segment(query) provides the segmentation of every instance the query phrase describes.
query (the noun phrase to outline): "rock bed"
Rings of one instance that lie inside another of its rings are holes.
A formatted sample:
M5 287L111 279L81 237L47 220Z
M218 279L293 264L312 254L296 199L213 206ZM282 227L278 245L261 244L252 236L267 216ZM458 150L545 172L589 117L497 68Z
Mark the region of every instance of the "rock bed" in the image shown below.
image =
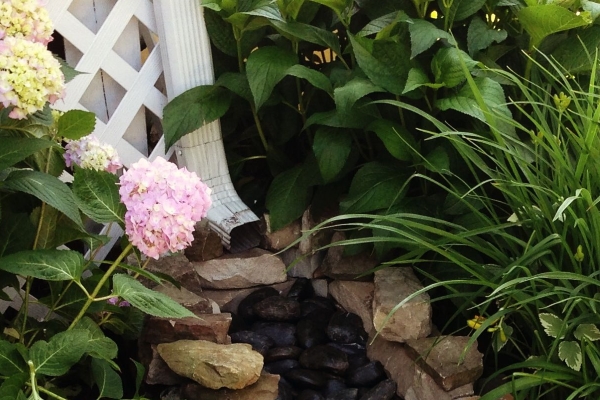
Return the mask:
M383 366L377 361L370 361L366 354L367 335L360 317L338 308L332 300L314 295L312 285L308 279L297 279L285 298L274 288L266 287L253 292L240 302L229 331L232 343L247 343L264 356L264 371L282 376L279 383L279 400L378 400L401 399L396 394L396 384L386 376Z

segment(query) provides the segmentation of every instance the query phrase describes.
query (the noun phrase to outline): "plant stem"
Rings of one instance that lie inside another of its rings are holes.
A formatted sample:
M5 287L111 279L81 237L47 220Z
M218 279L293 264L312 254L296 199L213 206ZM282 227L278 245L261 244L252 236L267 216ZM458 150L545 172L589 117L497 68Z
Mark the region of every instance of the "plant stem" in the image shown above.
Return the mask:
M150 259L151 258L147 258L141 268L142 270L146 270L145 269L149 263ZM137 279L138 278L140 274L138 273L137 273L132 277L135 279Z
M26 287L22 305L19 311L19 314L22 314L23 322L22 320L21 330L19 336L19 342L24 344L24 337L26 328L28 311L29 300L29 296L31 288L33 277L26 277Z
M104 284L110 276L119 265L122 260L126 257L129 252L134 246L130 243L122 252L119 256L109 268L105 273L96 286L94 290L84 305L67 330L71 330L84 315L102 288Z

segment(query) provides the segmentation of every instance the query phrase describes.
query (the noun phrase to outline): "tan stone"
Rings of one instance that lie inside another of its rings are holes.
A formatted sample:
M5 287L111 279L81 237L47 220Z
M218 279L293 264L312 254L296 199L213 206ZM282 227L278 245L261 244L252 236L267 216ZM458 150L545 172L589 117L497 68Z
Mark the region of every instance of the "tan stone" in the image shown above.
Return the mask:
M427 337L431 331L431 307L428 293L422 293L413 298L393 313L387 321L388 315L400 302L417 291L423 288L411 269L407 267L389 267L376 272L374 281L375 285L373 305L373 322L376 330L380 332L381 336L388 340L403 342L407 340Z
M279 251L289 246L301 237L301 224L300 220L294 221L282 228L276 231L271 231L270 217L268 214L264 214L263 221L263 227L262 231L263 235L262 242L262 247L272 251Z
M202 288L215 289L227 289L246 288L261 285L267 285L285 281L287 277L285 270L285 266L279 257L268 251L256 248L254 248L243 252L235 254L227 254L217 259L201 262L194 262L192 263L198 275Z
M219 389L224 387L232 389L241 389L254 383L259 379L263 364L263 357L257 352L252 350L250 345L241 343L224 345L201 340L182 340L171 343L164 343L157 346L159 354L171 369L178 374L191 379L208 388Z
M299 249L302 254L312 254L328 244L331 240L333 232L329 229L321 229L307 236L299 243ZM319 224L329 218L335 216L332 214L322 215L317 218L316 219L309 207L304 213L301 219L301 226L303 234L311 230Z
M217 233L210 229L207 219L204 219L196 225L194 233L193 232L194 239L189 247L187 247L184 251L185 256L191 261L206 261L220 257L223 253L223 247L221 239Z
M372 272L369 272L378 265L377 260L371 255L364 253L348 256L344 255L345 246L340 245L329 248L320 269L315 274L321 273L333 279L346 280L351 280L368 281L372 279ZM330 243L334 243L345 240L345 234L342 232L335 232Z
M176 385L185 382L185 378L173 372L159 355L155 343L150 346L152 352L152 356L146 368L147 372L145 382L151 385L159 384L164 385Z
M267 286L272 287L278 291L282 296L286 296L295 281L294 279L289 279L287 281L271 285L259 286L251 287L253 288L222 290L212 290L210 289L204 290L202 294L208 298L216 302L224 312L237 313L237 309L240 302L248 295L256 290L263 288Z
M476 342L466 350L470 338L465 336L444 336L440 337L427 338L407 341L406 346L409 356L413 358L421 368L429 374L444 390L449 391L456 388L473 382L480 377L483 371L483 355L478 351Z
M316 296L324 297L328 297L329 291L329 284L327 280L325 279L312 279L311 282L314 292Z
M462 397L473 395L474 392L472 384L468 384L452 390L453 391L445 391L423 370L417 367L414 375L412 384L409 388L404 396L404 400L451 400Z
M166 295L196 314L216 314L220 313L220 308L218 304L212 300L201 294L194 293L190 291L183 286L179 289L170 283L166 283L163 285L158 285L152 288L156 291Z
M278 397L278 391L279 375L274 375L263 373L257 382L243 389L237 390L225 389L213 390L205 388L196 384L190 383L183 386L182 391L185 399L190 400L276 400Z
M197 318L188 317L188 318L175 319L161 318L152 316L147 319L144 329L141 335L142 340L148 343L168 343L180 340L204 340L221 344L226 344L230 342L229 338L227 334L232 320L230 313L222 313L220 314L204 314Z
M331 295L346 311L354 313L361 317L365 331L368 333L374 329L373 320L373 308L372 304L374 293L374 282L361 282L351 281L335 280L329 284L329 291Z
M193 292L201 292L200 282L197 274L189 260L182 253L177 253L172 255L161 257L157 260L152 259L142 261L141 263L137 261L135 255L130 255L127 259L128 264L140 267L147 261L146 270L150 272L163 274L169 276L180 283L183 287ZM147 287L151 288L156 286L156 282L142 276L138 280Z
M282 260L286 266L288 276L293 277L311 279L315 277L315 272L322 264L325 254L324 250L309 254L303 254L298 248L291 248L282 252L281 255Z

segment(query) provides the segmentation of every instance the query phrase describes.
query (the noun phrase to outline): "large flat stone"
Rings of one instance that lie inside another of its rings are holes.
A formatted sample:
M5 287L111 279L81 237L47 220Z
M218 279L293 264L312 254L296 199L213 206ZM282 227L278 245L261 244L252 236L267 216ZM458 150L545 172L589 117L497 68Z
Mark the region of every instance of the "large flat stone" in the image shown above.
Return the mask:
M431 308L429 295L425 293L420 294L406 303L392 314L389 320L385 321L391 311L402 301L417 291L423 288L411 269L407 267L389 267L376 272L374 280L375 285L373 305L373 322L375 328L383 338L393 341L403 342L407 340L427 337L431 332Z
M205 314L197 318L188 317L188 318L175 319L161 318L152 316L147 319L141 337L144 342L157 344L162 343L168 343L180 340L203 340L221 344L225 344L229 343L229 338L227 334L232 320L230 313L222 313L220 314Z
M186 379L172 371L159 355L155 344L151 344L150 347L152 354L151 358L146 368L147 372L145 381L147 384L154 385L158 384L163 385L175 385L184 383Z
M262 285L267 285L285 281L287 277L285 270L285 266L279 257L268 251L256 248L254 248L243 252L235 254L227 254L217 259L201 262L194 262L192 263L198 275L202 288L213 289L230 289L245 288Z
M466 348L470 338L465 336L443 336L413 340L406 341L406 348L410 357L440 385L444 390L449 391L456 388L473 382L480 377L483 371L483 356L477 349L476 343L469 348L463 358L463 353Z
M329 291L331 295L345 310L356 314L361 317L365 331L368 333L374 329L373 320L373 308L372 304L374 293L374 282L363 282L336 280L329 284Z
M158 344L157 349L161 357L174 372L182 376L189 378L210 389L220 389L224 387L232 389L242 389L254 383L259 379L263 364L263 357L257 352L252 350L250 345L242 343L226 345L200 340L182 340L171 343Z
M348 256L344 254L345 245L337 245L329 248L319 270L315 272L315 276L322 274L332 279L347 280L354 280L367 281L372 280L372 273L370 271L378 265L377 260L369 254L363 253ZM342 232L335 232L330 243L335 243L345 239L345 234Z
M193 292L197 292L201 291L200 282L197 274L192 265L185 255L180 253L177 253L172 255L161 257L157 260L150 258L145 268L150 272L155 272L167 275L180 282L183 287ZM157 286L155 282L142 276L138 280L147 287ZM127 256L127 263L131 265L141 266L133 255ZM147 261L145 259L142 263Z
M257 382L245 388L238 390L227 389L213 390L205 388L197 384L191 383L182 386L182 390L183 398L190 400L274 400L278 399L278 391L279 375L272 375L267 373L263 373Z

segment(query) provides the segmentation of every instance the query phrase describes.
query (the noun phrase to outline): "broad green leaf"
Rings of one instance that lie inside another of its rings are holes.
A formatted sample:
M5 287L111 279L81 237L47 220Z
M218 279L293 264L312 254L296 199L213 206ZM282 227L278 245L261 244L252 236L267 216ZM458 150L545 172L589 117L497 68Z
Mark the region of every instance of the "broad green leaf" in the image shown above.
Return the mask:
M294 22L297 18L301 8L305 1L306 0L277 0L278 7L282 14L287 17L288 15Z
M323 180L327 183L336 177L343 168L347 160L350 153L352 142L352 136L348 131L331 128L321 127L316 131L313 144L313 149Z
M408 179L407 175L401 172L396 168L385 165L378 162L371 162L364 165L357 172L352 181L348 195L344 201L340 203L341 211L345 213L360 213L367 212L389 208L401 200L404 196L406 192L406 183Z
M16 345L7 341L0 340L0 375L9 376L20 373L28 371L28 367L17 349Z
M440 39L446 39L452 46L456 45L454 38L447 32L438 28L430 22L418 19L413 21L413 23L409 25L409 29L411 41L411 59L415 57L428 49L436 42Z
M572 341L564 341L559 344L559 348L558 353L560 359L565 362L566 365L576 371L580 370L582 363L582 354L581 349L579 343Z
M377 119L367 126L366 130L374 132L381 140L391 155L400 160L404 161L408 161L412 160L413 152L411 148L416 149L416 143L413 137L406 129L396 122L382 119Z
M2 216L0 223L2 227L0 230L0 257L21 251L31 249L35 240L36 230L32 224L27 214L23 213L8 213Z
M4 136L0 138L2 144L0 147L0 171L8 167L12 166L18 162L39 151L55 145L57 144L50 140L25 137L16 137Z
M67 62L61 58L54 55L54 56L58 61L60 65L61 72L63 73L65 79L65 83L69 82L74 78L82 73L69 66Z
M231 25L222 19L220 15L217 13L220 9L215 9L210 5L204 4L204 20L206 28L212 44L223 53L232 57L237 57L237 47L236 42Z
M539 318L542 325L546 334L553 338L564 339L565 329L562 328L565 324L565 322L555 315L550 313L540 313Z
M276 85L286 76L287 70L298 62L296 55L290 51L274 46L262 47L250 54L247 61L246 68L249 85L252 92L257 111L267 101Z
M32 213L31 219L37 226L35 249L48 249L57 248L53 246L59 212L54 208L46 204L45 204L40 207L35 208Z
M30 358L34 365L36 374L51 376L59 376L63 375L81 358L85 351L89 337L89 333L84 330L75 329L67 331L61 332L52 337L48 342L41 340L34 343L30 349Z
M384 90L373 84L369 79L355 78L343 86L339 87L334 90L334 98L338 112L343 116L349 114L357 100L371 93L378 92L383 92Z
M352 0L310 0L312 1L326 6L330 8L335 11L338 15L340 15L352 4Z
M164 294L154 291L145 287L140 283L128 275L122 274L115 274L113 277L113 292L115 296L120 296L127 301L133 306L150 315L166 318L173 318L196 317L193 313Z
M248 102L253 103L252 94L245 73L235 73L227 72L222 74L215 83L215 85L224 87L248 101Z
M369 123L372 118L361 110L355 109L352 113L344 115L340 114L337 110L332 110L325 112L320 112L312 114L307 120L303 130L313 125L321 125L339 128L351 128L362 129Z
M294 76L306 80L315 87L327 92L331 94L333 90L331 83L325 74L319 71L311 69L305 66L297 64L288 69L286 73L288 75Z
M54 233L54 240L50 248L54 248L73 241L80 240L84 241L90 248L94 249L102 246L108 243L109 237L105 235L96 235L72 226L69 226L59 223Z
M80 278L85 263L82 255L76 251L64 250L47 249L45 250L33 250L23 251L0 258L0 269L6 271L24 276L29 276L49 281L76 280Z
M440 173L447 173L449 170L449 159L448 155L446 151L443 147L437 147L425 156L426 161L422 164L426 167L425 168L433 172Z
M106 360L112 360L117 356L118 348L115 342L111 338L106 337L98 325L90 318L86 316L81 319L75 326L74 329L86 330L90 336L88 340L85 352L95 358L100 358Z
M475 67L478 63L473 60L464 52L454 47L443 48L438 51L431 62L431 67L436 83L440 83L450 88L457 86L466 80L465 74L463 70L461 61L464 62L469 70Z
M398 22L413 22L404 11L395 11L377 18L371 21L360 30L355 36L362 37L367 36L378 33L385 29L391 25Z
M125 206L120 201L118 189L118 184L119 180L117 176L108 172L77 168L74 174L73 191L78 205L83 212L92 219L97 222L104 223L115 222L124 223Z
M24 192L32 195L54 207L63 213L81 227L83 226L79 211L76 205L75 198L68 186L55 177L38 171L24 170L18 170L10 173L8 177L4 182L4 188Z
M223 116L229 108L231 99L229 93L221 87L214 85L205 85L193 88L176 97L167 104L164 109L164 118L163 122L165 143L167 149L171 147L178 139Z
M425 72L420 68L411 68L408 75L405 87L402 94L408 93L423 86L432 88L437 89L444 86L443 84L439 83L430 83L429 78Z
M306 209L309 203L311 182L302 166L297 166L276 176L270 186L267 192L265 206L269 210L270 216L271 226L273 230L280 229L301 216Z
M600 340L600 331L595 324L579 324L573 335L579 340L583 340L584 338L590 341L595 341Z
M295 40L297 39L322 46L330 49L339 56L341 56L341 51L338 37L333 33L327 30L314 26L297 22L289 22L271 21L272 25L280 32L289 38Z
M135 364L136 371L135 388L136 390L134 395L134 399L138 397L139 390L141 386L142 381L145 374L145 369L143 365L133 359L130 360Z
M92 359L91 364L91 368L94 381L98 387L100 393L99 394L98 399L104 398L117 399L121 399L123 396L123 386L121 378L111 367L107 361L98 359Z
M96 117L94 113L80 110L69 110L60 117L58 121L58 134L68 139L77 140L90 134L94 129L96 122Z
M600 49L600 26L595 25L585 29L579 30L571 37L564 41L553 51L552 56L557 60L555 61L566 70L573 74L591 71L595 61L594 56L596 51Z
M450 9L445 17L449 19L450 24L463 20L474 14L482 8L486 1L487 0L453 0ZM445 12L445 8L442 4L439 8ZM439 0L438 3L440 5L442 0Z
M394 94L402 94L410 68L410 49L404 44L386 40L373 40L365 38L356 37L349 35L355 57L360 67L371 81L375 84Z
M2 375L6 375L8 378L3 381L0 387L0 400L12 400L19 399L19 394L22 389L26 387L26 383L30 377L28 373L14 373L10 374L3 371L0 374Z
M561 6L554 4L546 4L542 5L536 5L522 8L517 14L520 24L531 36L530 48L537 48L544 38L552 34L584 26L590 25L592 22L589 11L582 12L578 15Z
M54 146L40 151L39 151L30 156L26 161L28 164L32 165L33 169L35 170L44 172L55 177L59 177L66 168L64 156L64 150L58 146Z
M504 30L498 30L490 28L480 17L474 17L471 21L468 30L467 39L468 51L471 56L478 51L488 48L491 44L495 42L499 43L503 41L507 38L507 32Z

